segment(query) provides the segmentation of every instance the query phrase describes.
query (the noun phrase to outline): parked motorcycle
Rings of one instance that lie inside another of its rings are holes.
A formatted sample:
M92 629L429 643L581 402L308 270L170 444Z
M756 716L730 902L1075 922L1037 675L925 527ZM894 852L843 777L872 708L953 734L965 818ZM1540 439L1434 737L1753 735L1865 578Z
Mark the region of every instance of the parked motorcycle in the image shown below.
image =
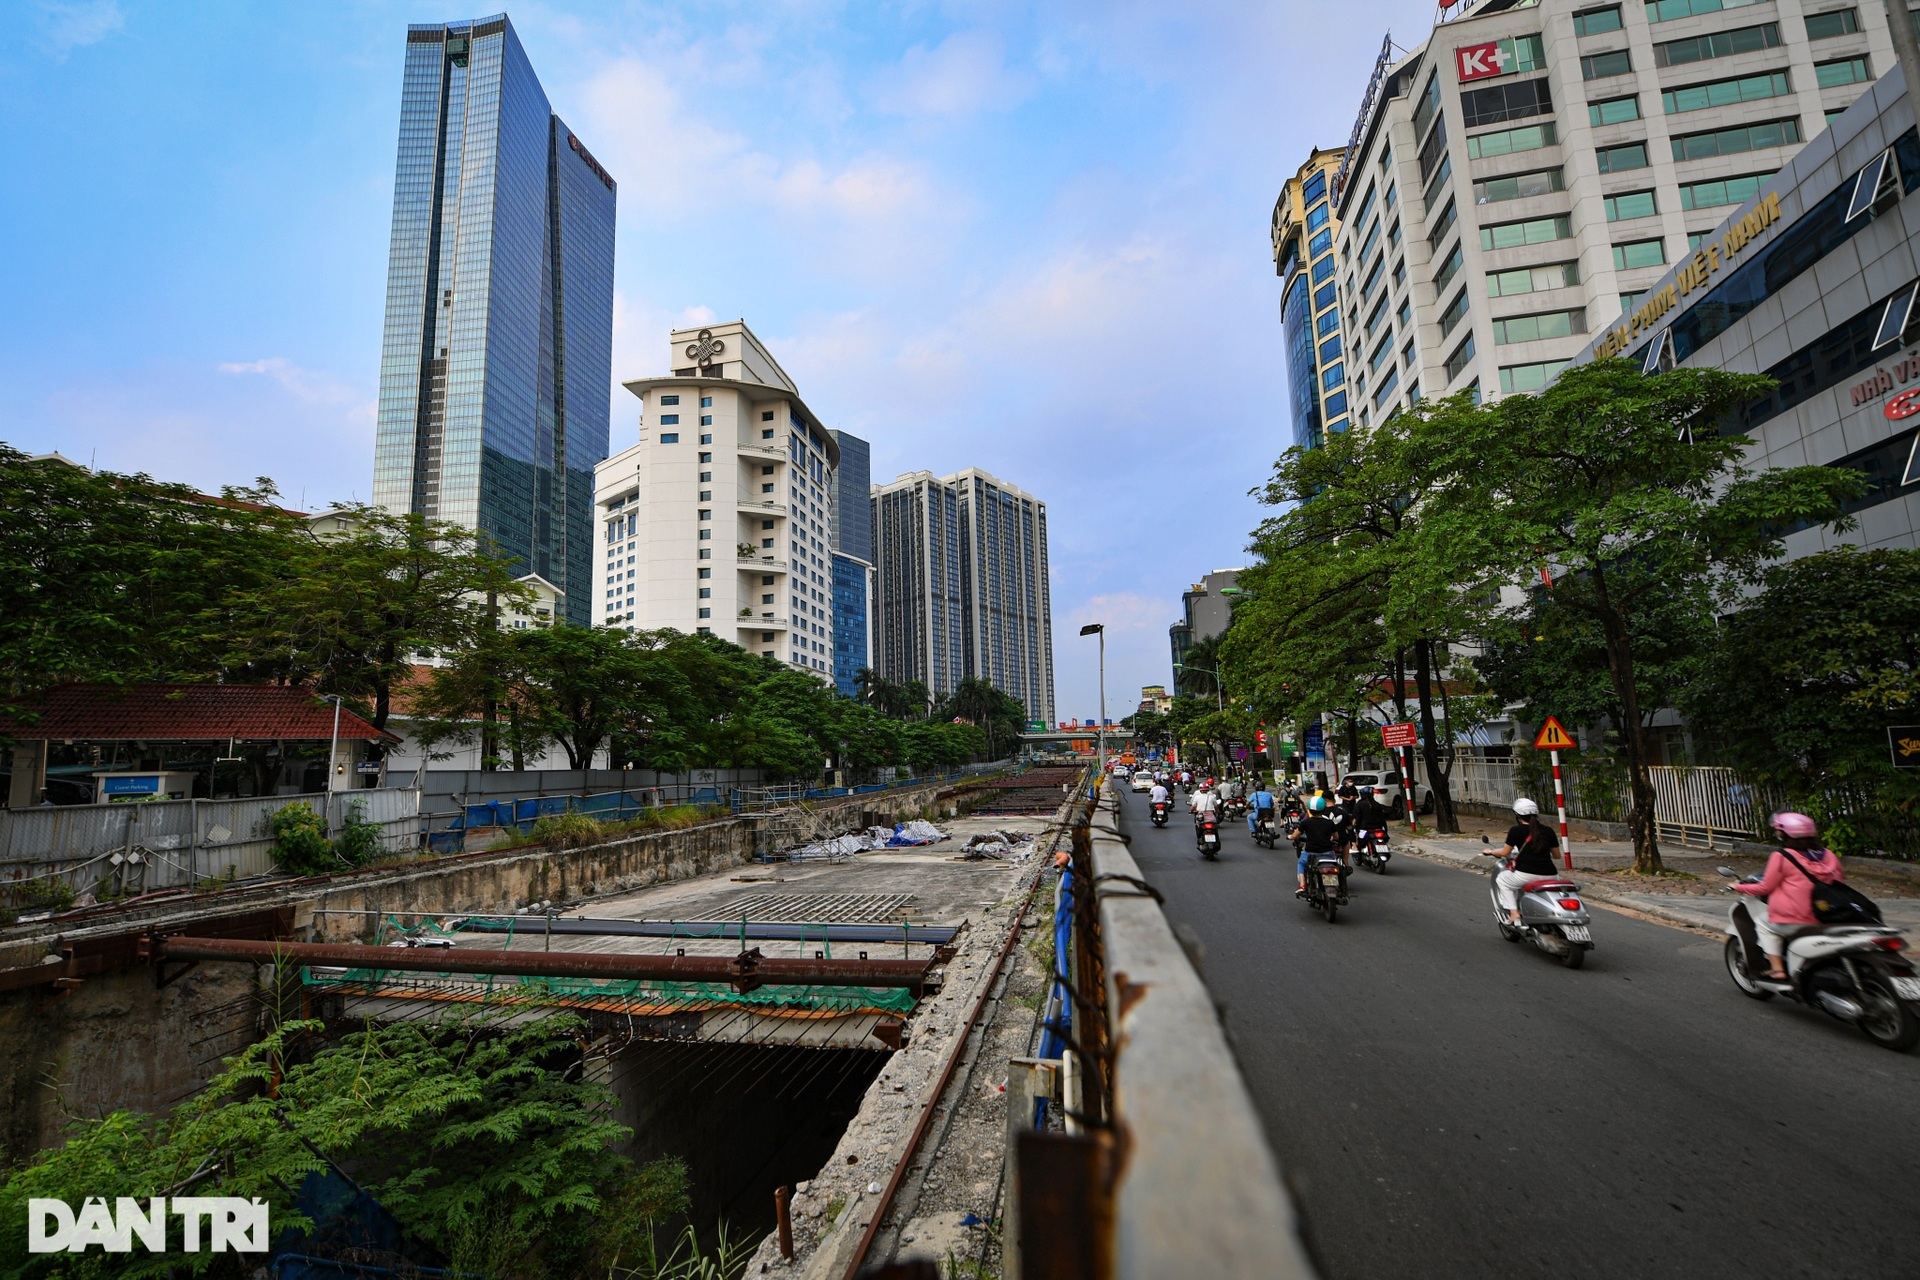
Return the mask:
M1391 857L1389 833L1386 829L1361 830L1356 836L1353 848L1354 859L1357 864L1377 874L1384 874L1387 864Z
M1742 992L1762 1002L1780 994L1855 1026L1876 1043L1900 1052L1920 1043L1920 977L1903 954L1908 945L1902 933L1881 923L1829 926L1788 939L1785 952L1788 980L1778 982L1767 977L1769 966L1755 925L1754 910L1765 912L1765 904L1744 895L1731 907L1724 956L1730 977ZM1732 878L1737 874L1727 867L1717 867L1720 875ZM1758 883L1759 876L1748 876L1741 883Z
M1567 968L1578 969L1583 965L1586 952L1593 949L1591 920L1574 882L1553 875L1529 881L1517 895L1522 924L1516 929L1499 901L1497 882L1489 887L1496 922L1503 937L1512 943L1529 938L1539 949L1559 959ZM1512 870L1517 854L1500 859L1497 871Z
M1165 827L1168 821L1170 802L1165 800L1151 802L1151 822L1157 827Z
M1328 923L1335 922L1338 908L1347 905L1349 901L1345 884L1347 872L1337 853L1315 853L1308 855L1305 876L1306 901L1310 908L1320 911Z
M1196 816L1195 825L1196 844L1199 852L1208 859L1216 859L1220 849L1220 840L1216 816L1210 812Z

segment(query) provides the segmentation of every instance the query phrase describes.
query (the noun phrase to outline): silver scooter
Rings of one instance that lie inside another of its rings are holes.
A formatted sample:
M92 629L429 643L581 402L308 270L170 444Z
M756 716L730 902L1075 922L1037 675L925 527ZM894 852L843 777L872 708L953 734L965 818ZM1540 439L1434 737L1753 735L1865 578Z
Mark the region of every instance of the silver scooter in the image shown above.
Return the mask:
M1490 893L1496 923L1503 937L1511 943L1530 938L1539 949L1559 959L1570 970L1582 967L1586 952L1594 949L1590 918L1574 882L1557 876L1540 877L1526 884L1517 896L1522 925L1516 929L1500 904L1497 883L1498 872L1512 870L1517 854L1500 859ZM1490 843L1484 835L1481 842Z
M1731 906L1724 955L1730 978L1745 995L1764 1001L1780 994L1855 1026L1876 1043L1900 1052L1920 1043L1920 977L1904 955L1908 943L1900 931L1880 924L1832 925L1788 939L1785 950L1787 981L1775 981L1766 976L1770 968L1759 940L1754 914L1765 917L1764 901L1744 894ZM1719 874L1733 879L1737 874L1728 867L1717 867ZM1741 883L1759 883L1760 876L1747 876Z

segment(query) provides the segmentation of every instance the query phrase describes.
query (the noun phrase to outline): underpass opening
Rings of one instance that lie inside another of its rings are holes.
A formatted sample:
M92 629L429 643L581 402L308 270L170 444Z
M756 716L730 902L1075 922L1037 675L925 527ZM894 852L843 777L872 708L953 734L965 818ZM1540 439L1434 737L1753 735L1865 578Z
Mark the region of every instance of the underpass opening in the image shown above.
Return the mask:
M892 1054L885 1048L818 1048L790 1045L653 1041L635 1041L613 1058L609 1081L617 1099L618 1119L633 1130L630 1153L639 1164L663 1156L676 1156L687 1164L692 1202L690 1218L703 1239L711 1239L723 1221L731 1238L756 1240L775 1228L774 1189L813 1178L834 1152L867 1091Z

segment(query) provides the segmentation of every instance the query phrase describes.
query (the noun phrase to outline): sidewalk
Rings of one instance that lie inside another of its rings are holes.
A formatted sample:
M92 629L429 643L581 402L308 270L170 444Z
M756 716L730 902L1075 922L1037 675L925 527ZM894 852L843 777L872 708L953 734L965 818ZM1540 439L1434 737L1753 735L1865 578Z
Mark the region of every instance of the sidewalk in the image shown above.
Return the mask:
M1590 900L1635 911L1674 925L1720 933L1725 932L1730 897L1710 890L1720 880L1713 868L1737 862L1730 855L1680 846L1662 848L1663 858L1669 866L1699 878L1693 887L1709 889L1705 892L1638 892L1621 888L1582 871L1612 870L1631 866L1631 849L1622 842L1570 840L1574 869L1567 875L1581 886L1581 893ZM1417 838L1400 840L1399 847L1409 853L1490 875L1494 864L1482 851L1500 847L1498 843L1482 845L1477 836L1439 837L1423 833ZM1920 934L1920 898L1896 897L1869 889L1889 926Z

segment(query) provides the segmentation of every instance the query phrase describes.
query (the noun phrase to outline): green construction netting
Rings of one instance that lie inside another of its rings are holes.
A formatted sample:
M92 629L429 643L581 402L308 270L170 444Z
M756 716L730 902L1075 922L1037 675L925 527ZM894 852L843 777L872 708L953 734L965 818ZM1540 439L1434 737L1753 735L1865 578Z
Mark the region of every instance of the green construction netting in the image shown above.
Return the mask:
M779 985L766 985L743 994L719 983L618 980L609 981L530 977L496 980L489 974L483 983L491 1000L536 1002L543 1001L577 1002L614 1000L683 1005L710 1004L815 1011L881 1010L908 1014L916 1005L916 998L905 989ZM413 971L351 969L337 975L315 976L310 968L302 968L302 982L312 987L359 987L365 989L422 979Z

